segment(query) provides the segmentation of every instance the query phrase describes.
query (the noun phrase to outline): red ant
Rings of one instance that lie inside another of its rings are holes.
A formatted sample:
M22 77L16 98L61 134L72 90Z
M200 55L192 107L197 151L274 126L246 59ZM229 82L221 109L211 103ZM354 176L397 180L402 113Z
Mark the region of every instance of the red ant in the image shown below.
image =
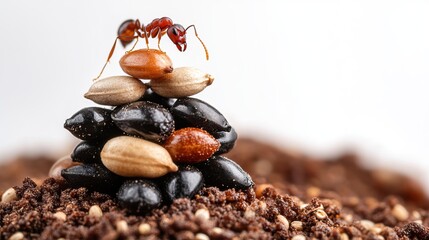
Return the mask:
M163 35L167 34L170 39L176 46L178 50L182 52L186 50L187 46L186 39L186 33L189 28L193 27L194 29L195 35L202 45L205 51L207 61L209 57L208 51L205 45L198 35L195 26L193 25L188 26L186 29L180 24L173 24L173 21L168 17L163 17L161 18L155 18L152 22L145 26L137 19L135 20L130 19L123 22L120 26L118 30L118 36L115 41L111 49L106 62L96 80L100 77L113 54L116 46L117 40L119 39L124 48L129 44L135 39L137 39L133 46L128 52L132 51L136 45L139 38L144 38L146 43L147 49L149 49L149 45L148 38L151 37L153 38L158 37L158 49L161 50L160 45L160 41Z

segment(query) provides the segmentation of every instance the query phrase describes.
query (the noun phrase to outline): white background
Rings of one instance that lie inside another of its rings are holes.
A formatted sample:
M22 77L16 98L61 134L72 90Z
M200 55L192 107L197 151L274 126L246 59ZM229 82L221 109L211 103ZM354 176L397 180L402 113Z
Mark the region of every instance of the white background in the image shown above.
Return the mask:
M96 105L82 97L105 62L119 25L125 19L138 18L145 24L157 17L168 16L184 26L195 24L210 53L211 61L205 61L203 49L192 32L188 32L188 51L179 53L167 37L160 44L173 60L174 66L195 66L216 76L215 83L197 96L219 109L242 136L250 136L285 147L297 148L315 156L335 154L347 149L354 149L374 165L386 167L410 173L429 184L429 177L429 1L339 1L266 1L116 1L24 1L10 0L1 2L0 16L0 159L26 152L58 152L70 150L75 140L63 127L64 120L82 108ZM103 76L122 74L118 62L125 50L119 45ZM156 48L156 40L151 40L151 46Z

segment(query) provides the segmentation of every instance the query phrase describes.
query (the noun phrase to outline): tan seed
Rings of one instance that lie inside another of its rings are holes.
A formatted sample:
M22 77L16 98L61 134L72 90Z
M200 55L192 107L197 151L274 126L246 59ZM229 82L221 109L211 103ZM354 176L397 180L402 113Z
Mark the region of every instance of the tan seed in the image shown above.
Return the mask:
M4 203L8 203L17 199L16 190L14 188L10 188L6 190L2 195L1 202Z
M343 240L349 240L349 236L345 233L341 233L340 235L340 239Z
M120 60L120 65L124 72L136 78L143 79L153 79L162 77L164 75L173 71L172 62L170 58L163 52L159 50L155 49L140 49L128 53L123 56Z
M409 215L409 213L407 209L402 205L401 204L396 204L393 208L392 210L392 214L396 219L400 221L404 221L408 219Z
M256 215L255 211L254 211L249 207L247 207L244 213L244 218L249 219L251 219L255 217Z
M8 238L8 240L23 240L25 237L23 233L21 232L17 232L15 233Z
M291 240L306 240L306 237L303 235L300 234L296 235L294 237L293 236Z
M62 170L65 169L69 168L73 166L79 165L81 163L73 162L72 160L70 156L71 155L66 155L55 162L51 167L48 175L50 177L57 178L62 178L61 173Z
M365 229L370 230L375 225L374 222L373 222L369 220L361 220L360 223Z
M173 162L167 150L161 146L152 142L138 138L126 136L121 136L110 139L104 146L101 152L101 156L102 162L107 169L121 176L128 177L139 177L156 178L164 175L170 172L174 172L178 170L178 168Z
M54 213L53 216L58 219L62 221L66 221L67 216L66 215L64 212L59 211L59 212Z
M283 225L286 230L289 229L289 222L286 218L286 217L282 215L278 215L277 214L276 219L279 223Z
M201 233L197 233L195 236L195 240L210 240L210 238L205 234Z
M189 96L194 95L204 90L207 86L211 85L214 80L212 76L192 67L181 67L179 68L175 68L172 73L166 74L160 78L156 79L152 79L149 84L154 92L164 97L176 98Z
M103 215L103 213L101 209L98 205L94 205L92 206L91 206L88 212L89 216L91 216L97 218L101 218Z
M136 101L141 98L144 94L147 88L145 84L140 80L136 78L128 76L113 76L107 78L101 79L94 82L84 97L91 100L96 103L103 105L117 106L129 103Z
M151 226L147 223L143 223L139 225L138 230L141 235L145 235L149 234L151 230Z
M300 221L294 221L290 223L291 227L298 231L301 231L303 228L303 223Z
M212 230L212 231L214 234L218 234L219 235L223 233L225 231L223 229L218 227L214 227Z
M327 215L325 211L319 209L315 211L315 215L317 219L321 220L327 218Z
M208 210L204 208L200 209L198 209L195 213L195 217L201 220L205 220L205 221L210 219L210 214Z
M116 230L121 233L126 233L128 230L128 225L126 221L124 220L120 220L116 222Z

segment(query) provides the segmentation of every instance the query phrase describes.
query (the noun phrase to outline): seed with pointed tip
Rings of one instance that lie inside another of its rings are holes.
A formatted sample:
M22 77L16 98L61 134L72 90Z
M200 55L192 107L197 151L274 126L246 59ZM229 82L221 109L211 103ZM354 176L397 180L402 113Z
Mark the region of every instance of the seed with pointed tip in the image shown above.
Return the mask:
M113 173L106 168L101 164L81 164L61 171L61 175L66 180L69 185L76 188L81 187L85 187L92 190L108 193L112 193L116 192L118 188L123 181L121 177Z
M153 142L163 142L173 131L175 126L173 117L169 111L160 105L155 103L143 101L138 101L116 108L111 115L113 121L116 125L118 127L129 135L140 137Z
M215 132L222 131L229 131L231 127L228 122L222 114L216 109L212 106L205 102L196 98L179 98L170 110L172 114L177 125L181 127L192 127L201 128L207 131L211 134Z
M82 109L76 113L65 122L64 127L72 133L76 137L83 140L93 140L102 139L118 133L116 128L113 123L110 116L111 114L111 110L97 107L90 107Z
M160 145L143 139L126 136L122 136L120 137L112 138L105 144L101 152L102 163L111 171L121 176L128 177L135 177L156 178L164 175L170 172L174 172L178 170L178 168L173 162L167 150Z
M121 206L125 208L132 213L143 214L147 213L151 210L159 207L162 201L162 197L160 192L157 186L152 182L148 180L138 179L140 180L126 180L123 184L119 189L117 195L118 201Z
M218 150L213 154L218 155L229 152L234 146L238 136L234 128L230 127L232 128L228 131L221 131L213 133L213 137L220 142L220 146Z
M195 163L203 161L210 157L219 149L220 143L212 136L208 132L198 128L187 127L189 128L183 128L172 133L170 137L165 141L164 146L170 154L174 162L179 163Z
M117 106L129 103L136 101L142 97L147 87L141 80L128 76L114 76L102 79L101 79L94 82L84 97L91 100L96 103L103 105Z
M157 79L152 79L149 83L154 92L162 96L167 97L173 97L175 98L186 97L197 94L213 83L214 79L211 75L203 72L198 69L191 67L181 67L179 68L175 68L172 73L166 74L162 77Z
M202 173L196 168L188 165L189 166L181 166L177 172L167 174L159 180L159 185L164 195L164 200L167 202L171 202L175 199L182 198L192 198L202 187L204 182Z
M209 159L196 165L200 170L203 174L206 186L210 186L217 187L222 190L233 188L242 190L247 189L253 186L253 182L249 174L244 171L240 166L231 160L225 157L221 156L214 156Z
M170 58L163 52L159 50L153 49L140 49L128 53L123 56L120 60L120 65L124 72L136 78L143 79L152 79L161 77L167 73L171 73L173 71L172 62Z

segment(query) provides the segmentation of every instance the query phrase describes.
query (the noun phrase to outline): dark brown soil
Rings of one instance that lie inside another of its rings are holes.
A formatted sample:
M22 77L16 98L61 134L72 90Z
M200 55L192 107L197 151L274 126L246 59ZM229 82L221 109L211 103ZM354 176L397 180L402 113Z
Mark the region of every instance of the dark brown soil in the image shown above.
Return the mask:
M18 177L22 177L10 172L2 176L2 190L16 184L17 200L7 203L0 203L0 239L23 236L27 239L227 239L403 239L429 239L429 212L425 210L429 202L423 190L416 182L405 176L384 170L367 170L359 166L359 160L355 155L346 154L336 159L319 160L282 150L247 139L239 141L234 149L228 156L237 162L250 173L256 183L256 187L246 192L238 192L233 190L221 191L214 188L205 188L192 199L178 199L172 205L163 207L146 216L136 216L128 214L117 206L115 199L108 195L91 192L83 188L70 190L61 180L47 179L44 183L39 185L27 178L24 183L15 184ZM50 159L38 159L41 173L46 174L51 163ZM103 212L102 217L89 216L89 208L94 205L99 206ZM27 171L27 164L20 168L10 167L18 172ZM268 187L262 183L272 184L275 188ZM40 162L50 162L46 166ZM24 172L29 176L34 176L28 172Z

